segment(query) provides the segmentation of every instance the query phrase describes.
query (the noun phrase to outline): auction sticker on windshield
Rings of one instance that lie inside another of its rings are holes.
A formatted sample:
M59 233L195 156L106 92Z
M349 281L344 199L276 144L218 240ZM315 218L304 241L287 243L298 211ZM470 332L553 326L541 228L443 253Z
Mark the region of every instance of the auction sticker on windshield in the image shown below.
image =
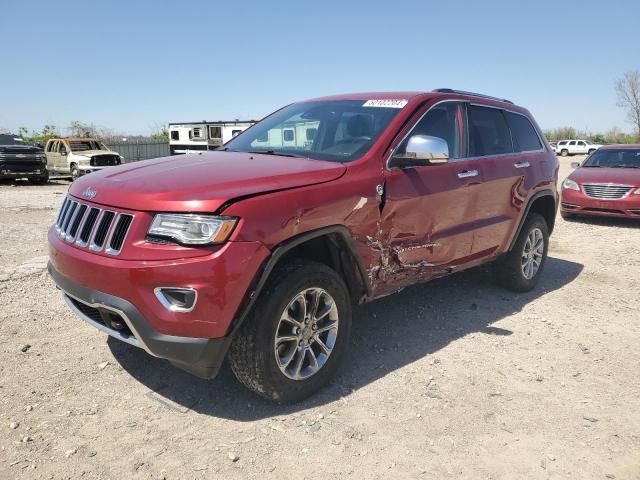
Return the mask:
M400 109L407 105L408 101L405 99L373 99L371 100L367 100L363 105L363 107L371 107L392 108L398 108Z

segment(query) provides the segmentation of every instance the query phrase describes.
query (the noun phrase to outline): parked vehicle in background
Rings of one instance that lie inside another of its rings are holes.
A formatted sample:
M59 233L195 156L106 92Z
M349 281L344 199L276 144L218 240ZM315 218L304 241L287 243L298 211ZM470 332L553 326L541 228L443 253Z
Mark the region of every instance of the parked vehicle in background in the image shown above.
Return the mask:
M47 167L50 173L65 175L70 175L74 179L86 174L104 169L104 168L119 165L123 162L123 157L116 152L111 150L100 141L93 138L58 138L54 139L50 139L45 146L45 152L47 159Z
M33 145L26 144L23 140L16 136L8 134L0 134L0 179L17 179L26 178L31 183L37 185L47 184L49 178L47 167L47 160L45 155L41 148Z
M169 136L170 154L173 155L213 150L221 146L243 131L257 122L252 120L244 121L235 120L237 121L225 121L209 122L205 121L197 122L169 123Z
M443 88L432 92L352 94L311 100L285 106L226 144L223 149L181 159L179 175L174 160L165 158L119 167L83 178L71 186L54 226L49 230L50 258L49 271L72 311L98 329L204 378L215 377L226 356L237 379L262 396L280 401L299 401L330 381L350 344L351 307L395 292L411 284L426 281L494 261L496 279L506 287L523 293L535 287L542 273L556 216L558 162L529 112L505 100Z
M556 152L557 144L557 142L549 142L550 147L553 152Z
M602 145L593 143L587 140L563 140L558 142L554 152L562 156L575 155L582 155L591 154L603 146Z
M603 147L586 159L582 164L575 163L576 170L563 181L561 193L561 215L565 218L570 218L576 215L587 215L635 218L640 219L640 145L614 145Z

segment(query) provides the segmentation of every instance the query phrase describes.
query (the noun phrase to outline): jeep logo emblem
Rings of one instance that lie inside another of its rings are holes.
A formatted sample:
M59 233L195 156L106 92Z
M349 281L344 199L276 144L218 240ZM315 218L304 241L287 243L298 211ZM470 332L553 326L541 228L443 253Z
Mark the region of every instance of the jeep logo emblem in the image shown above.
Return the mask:
M93 199L97 194L97 192L93 189L90 187L89 187L83 191L82 194L84 196L88 198Z

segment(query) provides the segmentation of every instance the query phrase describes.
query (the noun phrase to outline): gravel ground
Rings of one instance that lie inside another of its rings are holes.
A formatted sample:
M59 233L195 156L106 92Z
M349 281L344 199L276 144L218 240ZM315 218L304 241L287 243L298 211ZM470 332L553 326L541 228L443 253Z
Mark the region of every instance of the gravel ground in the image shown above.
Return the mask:
M535 292L517 295L492 286L488 274L477 270L406 289L398 294L356 309L351 354L333 385L302 404L282 407L263 401L238 385L227 367L215 381L202 381L127 345L109 339L81 322L69 311L46 273L46 230L53 221L69 183L61 182L42 187L4 183L0 187L0 478L199 479L425 478L640 479L640 223L606 220L564 221L559 217L544 277ZM563 179L569 171L569 159L561 159Z

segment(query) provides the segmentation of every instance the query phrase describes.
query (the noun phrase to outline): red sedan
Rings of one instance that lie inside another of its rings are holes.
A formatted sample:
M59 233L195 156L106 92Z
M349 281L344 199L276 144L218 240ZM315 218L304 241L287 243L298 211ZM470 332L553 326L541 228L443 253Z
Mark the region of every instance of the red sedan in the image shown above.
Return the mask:
M640 145L616 145L602 147L590 156L581 164L575 164L576 168L562 184L561 201L561 215L565 218L569 218L575 215L589 215L619 217L636 218L640 219Z

